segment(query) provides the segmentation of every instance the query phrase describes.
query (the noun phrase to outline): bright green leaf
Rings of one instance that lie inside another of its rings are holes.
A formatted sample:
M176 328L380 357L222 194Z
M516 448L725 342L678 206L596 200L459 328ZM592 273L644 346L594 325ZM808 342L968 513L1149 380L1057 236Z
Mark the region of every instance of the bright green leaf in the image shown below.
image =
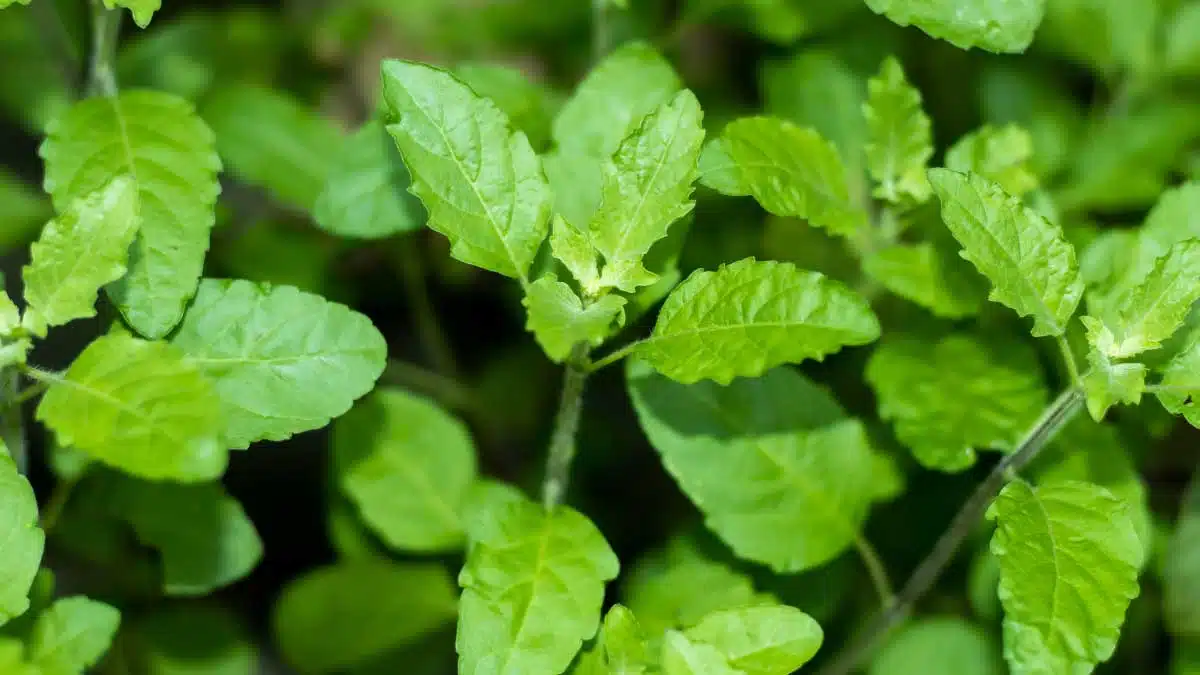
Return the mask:
M950 617L920 618L895 633L872 660L868 675L911 675L918 672L924 675L1003 675L1004 671L998 646L987 632L963 619Z
M120 612L109 605L80 596L59 599L35 621L28 649L28 660L36 667L41 675L81 675L97 663L109 648L120 622Z
M1168 364L1163 371L1159 389L1157 393L1159 400L1168 411L1182 415L1194 426L1200 428L1200 332L1196 332L1186 346Z
M10 675L41 675L37 667L25 661L25 646L21 640L11 637L0 635L0 671ZM3 3L7 0L0 0L0 8L3 8Z
M587 295L597 295L601 289L599 283L600 277L597 261L598 253L586 232L580 231L560 216L554 216L550 240L552 255L569 270Z
M963 269L964 262L931 242L923 242L918 244L890 246L864 259L863 270L888 290L931 311L934 315L945 318L962 318L978 314L986 295L986 288L970 269Z
M990 299L1010 307L1020 315L1034 317L1033 336L1062 335L1082 296L1083 287L1073 247L1066 241L1060 229L985 178L944 169L930 169L929 177L942 204L942 216L947 226L963 248L962 255L993 283Z
M995 183L1008 194L1018 197L1023 197L1038 186L1038 178L1032 167L1034 150L1033 139L1029 132L1014 123L1000 127L986 125L962 137L947 151L945 161L947 168L965 174L974 173Z
M645 675L653 672L656 661L649 652L644 634L633 613L623 605L615 605L606 614L595 645L581 656L575 667L570 671L572 675Z
M784 605L762 605L754 607L720 611L709 615L684 633L691 642L713 646L724 656L729 665L748 675L788 675L809 661L819 649L823 640L823 632L817 622L800 610Z
M719 650L710 645L691 643L684 634L674 631L668 631L665 636L661 658L662 675L744 675L743 672L730 666Z
M1113 654L1128 603L1138 595L1138 574L1144 555L1126 505L1103 488L1085 483L1067 482L1032 487L1019 479L1007 485L987 512L998 525L990 547L1001 567L1000 598L1005 611L1004 630L1005 656L1014 675L1058 675L1062 673L1086 673Z
M178 348L165 343L141 341L121 332L97 338L78 356L63 376L49 376L53 382L37 409L37 418L55 432L59 445L75 447L98 460L136 476L152 480L205 481L221 475L227 463L227 451L218 441L220 426L220 402L211 384Z
M886 339L874 352L867 366L866 377L878 396L880 417L893 422L898 439L912 450L919 462L929 468L950 472L964 471L975 463L977 449L1012 450L1024 432L1037 420L1049 398L1035 351L1019 341L987 341L968 334L953 334L937 342L915 338Z
M389 59L383 63L384 94L391 116L387 129L398 146L413 177L412 191L429 210L428 226L450 238L452 254L461 261L524 281L547 232L552 196L543 175L540 162L523 132L512 132L508 118L491 102L478 96L450 74L429 66Z
M161 8L161 0L104 0L104 5L111 10L118 7L123 7L128 9L131 13L137 25L141 28L146 28L150 22L153 14Z
M458 580L463 589L457 638L460 671L483 675L515 675L527 673L563 673L584 642L595 634L598 626L605 582L615 578L620 565L602 535L586 517L563 505L551 512L517 495L495 500L468 519L469 550Z
M1082 379L1089 413L1097 421L1102 420L1109 409L1118 403L1133 405L1139 403L1146 390L1147 367L1140 363L1121 363L1115 362L1102 352L1092 348L1088 356L1089 369L1084 374ZM1103 330L1098 323L1087 322L1089 338L1093 340L1098 328ZM1085 321L1092 317L1084 317Z
M523 301L528 311L527 329L532 332L548 356L556 362L563 362L576 344L585 343L598 347L613 331L614 323L618 324L622 322L625 299L614 295L605 296L586 305L568 285L551 277L543 277L530 285Z
M997 53L1021 53L1028 48L1043 17L1047 0L867 0L867 4L874 12L885 15L894 22L902 26L913 25L933 37L944 40L962 49L978 48Z
M788 263L748 259L720 267L716 272L696 271L670 294L661 311L651 336L639 345L637 353L660 372L685 384L707 378L724 384L739 376L755 377L778 365L814 358L819 360L845 346L865 345L877 339L881 328L867 301L847 287L816 272L803 271Z
M1163 68L1172 74L1194 76L1200 73L1200 2L1193 1L1180 3L1166 23L1163 53Z
M908 202L923 203L931 197L932 191L926 175L927 163L933 152L931 122L922 107L921 95L907 80L899 61L889 57L884 63L879 74L868 82L869 97L864 106L870 140L866 146L867 167L871 177L879 184L873 194L878 198L896 204Z
M379 389L335 423L333 450L342 490L356 506L366 524L390 546L400 551L439 551L459 549L463 543L462 509L469 489L477 479L475 447L465 426L434 403L399 389Z
M170 94L134 90L115 97L96 97L81 101L50 125L40 151L46 165L44 186L59 213L67 211L73 201L98 191L123 174L133 177L138 193L139 232L130 254L128 274L106 289L125 319L137 332L151 339L166 336L181 319L200 277L214 219L214 205L221 189L216 176L222 166L214 145L214 134L196 114L189 102Z
M243 448L258 440L285 440L294 434L322 427L348 410L353 402L372 389L386 363L386 342L368 318L346 307L291 287L224 280L206 279L202 281L195 300L172 342L213 382L222 404L223 440L228 447Z
M313 207L314 220L324 230L340 236L363 239L376 239L420 229L425 221L425 214L419 202L406 192L411 180L401 156L381 123L369 122L344 141L328 173L328 177Z
M1168 630L1175 636L1195 639L1200 638L1200 486L1200 482L1193 478L1193 485L1185 496L1181 512L1163 554L1163 593L1164 599L1163 614Z
M29 606L28 595L41 561L45 539L44 534L38 524L38 506L33 490L25 478L18 471L6 448L0 440L0 626L24 612Z
M746 184L745 176L732 158L727 147L727 142L722 138L718 137L705 144L698 161L699 181L704 185L723 194L731 196L751 196L750 188Z

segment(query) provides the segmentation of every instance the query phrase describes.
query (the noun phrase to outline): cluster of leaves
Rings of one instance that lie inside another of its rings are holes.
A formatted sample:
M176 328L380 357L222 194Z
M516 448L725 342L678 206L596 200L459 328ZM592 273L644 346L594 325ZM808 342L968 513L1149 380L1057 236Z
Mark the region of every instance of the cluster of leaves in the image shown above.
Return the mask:
M327 530L337 558L288 582L273 607L271 629L282 657L298 671L527 674L785 675L823 657L834 674L867 664L871 673L1089 673L1115 656L1124 633L1155 645L1159 621L1171 633L1175 675L1200 668L1200 487L1194 482L1174 525L1154 512L1141 469L1175 418L1200 426L1200 182L1190 144L1200 139L1188 78L1200 74L1200 3L1179 1L1035 0L713 0L684 3L681 21L736 25L801 51L763 67L764 110L708 101L650 41L607 37L653 33L651 3L596 3L590 14L527 0L473 13L432 3L343 2L316 17L316 52L362 43L363 26L389 10L432 35L453 16L472 39L531 41L592 21L600 57L574 86L554 93L504 66L369 57L357 129L347 135L292 94L263 86L288 53L259 14L180 19L116 52L112 41L126 11L146 29L159 1L95 0L83 23L94 30L88 96L35 84L12 107L40 137L47 202L0 174L14 227L34 234L18 293L0 293L0 363L6 448L0 455L0 672L57 675L101 671L253 673L255 654L227 610L195 601L250 575L265 555L255 524L220 480L238 456L331 424ZM458 382L452 357L440 353L424 287L431 263L452 284L497 286L545 356L566 371L543 472L493 471L483 450L530 365L498 366L492 412ZM626 527L569 491L572 462L621 443L589 425L584 390L622 360L624 389L640 430L704 529L681 528L632 561L609 542ZM933 550L937 576L964 540L970 541L967 589L950 587L873 652L850 639L870 606L847 593L848 580L868 579L884 615L910 615L932 577L895 593L868 521L890 517L911 535L914 482L972 485L980 484ZM389 342L366 315L323 296L356 297L326 278L335 239L397 249L434 375L388 359ZM1090 118L1045 72L981 54L970 79L982 83L984 123L929 112L962 98L954 72L936 70L923 96L897 56L908 39L935 57L1039 49L1121 89ZM214 264L240 279L206 277L217 220L264 210L299 227L260 224ZM49 431L42 456L56 485L39 507L20 409L39 395L33 418ZM92 596L61 597L47 541L105 579ZM105 321L62 371L36 365L69 323L99 317ZM49 0L0 15L44 22L69 15ZM839 30L882 38L857 52L820 39ZM1138 228L1101 226L1150 207ZM444 249L412 244L431 231ZM960 133L941 153L934 134ZM767 224L733 228L723 215ZM762 243L737 256L746 235ZM227 167L235 195L218 182Z

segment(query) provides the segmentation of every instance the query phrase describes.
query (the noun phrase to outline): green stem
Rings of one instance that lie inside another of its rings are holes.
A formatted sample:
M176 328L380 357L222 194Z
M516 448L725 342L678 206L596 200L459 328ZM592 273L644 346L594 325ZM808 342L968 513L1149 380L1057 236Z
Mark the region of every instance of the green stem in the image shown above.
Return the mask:
M399 262L405 290L422 349L436 371L451 378L458 376L458 368L444 330L430 301L424 265L414 237L405 237L399 244Z
M92 47L88 81L88 95L116 96L118 92L115 68L116 53L122 18L120 10L106 8L101 0L91 0L92 28Z
M582 342L573 349L566 363L559 406L551 436L543 487L543 501L549 511L560 504L569 484L570 470L576 451L576 438L582 411L583 396L589 372L586 368L588 346Z
M591 43L593 64L599 63L607 53L608 49L609 39L607 9L608 0L592 0L592 32Z
M18 390L20 385L20 375L17 369L10 368L0 373L0 401L3 401L3 408L0 414L0 435L20 473L25 474L28 469L28 452L21 408L19 401L21 394Z
M1058 335L1057 341L1063 360L1067 369L1070 382L1072 387L1078 387L1081 383L1079 368L1073 352L1065 335Z
M1082 408L1083 394L1078 388L1072 387L1057 398L1046 410L1014 451L999 462L963 505L928 555L918 566L900 592L893 604L874 619L849 646L820 671L818 675L847 675L861 665L890 631L909 616L916 602L929 591L948 565L964 540L968 537L1007 482L1034 459L1054 437Z
M384 381L432 398L448 408L460 411L476 411L478 406L473 392L457 380L403 361L389 360L383 377Z
M72 477L57 483L42 510L39 525L42 530L47 533L53 530L60 518L75 488L86 473L86 469Z
M895 601L895 595L890 579L878 553L870 542L864 536L856 535L854 543L857 551L867 570L868 574L885 610L889 608Z
M594 373L628 356L642 344L645 340L639 340L622 347L602 358L587 365L586 369L588 373Z

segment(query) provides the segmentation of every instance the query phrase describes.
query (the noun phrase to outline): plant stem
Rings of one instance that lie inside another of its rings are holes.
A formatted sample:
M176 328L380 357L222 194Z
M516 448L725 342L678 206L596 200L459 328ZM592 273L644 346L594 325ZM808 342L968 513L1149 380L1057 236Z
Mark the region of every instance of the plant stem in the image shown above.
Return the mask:
M576 437L582 410L583 395L589 371L585 368L588 348L584 342L573 348L566 362L559 407L554 422L547 459L543 489L543 501L546 508L550 511L560 504L569 484L570 470L576 451Z
M41 512L39 523L40 528L47 533L54 529L74 490L86 472L86 470L73 477L59 482L55 486Z
M93 26L92 47L87 90L89 95L115 96L118 92L114 65L122 17L119 9L106 9L101 0L90 0Z
M430 301L426 279L425 268L414 238L406 237L399 244L399 263L403 277L403 284L410 306L421 347L434 369L441 374L452 378L458 376L458 368L444 330Z
M9 368L0 374L0 401L3 401L3 407L0 413L0 435L12 458L19 473L25 474L28 469L28 451L24 429L21 407L18 400L21 396L18 391L20 384L20 376L17 369Z
M639 340L622 347L598 360L587 365L586 369L588 373L594 373L630 355L645 340Z
M1080 386L1081 381L1079 369L1073 352L1065 335L1058 335L1057 341L1062 357L1066 366L1072 387Z
M608 49L609 37L607 15L607 8L608 0L592 0L592 30L591 43L593 64L599 63L607 53Z
M434 399L448 408L460 411L473 411L477 409L475 397L472 391L454 379L403 361L390 359L382 379L386 381Z
M1058 397L1046 410L1014 451L999 462L963 505L925 559L920 563L891 606L876 617L849 646L820 671L818 675L846 675L860 666L870 655L890 630L907 618L916 602L931 588L950 562L965 538L971 533L1008 480L1036 457L1061 428L1077 414L1083 403L1082 391L1073 386Z
M884 565L876 550L865 537L857 535L854 542L856 549L867 570L873 585L880 599L885 611L895 602L895 596L891 582Z

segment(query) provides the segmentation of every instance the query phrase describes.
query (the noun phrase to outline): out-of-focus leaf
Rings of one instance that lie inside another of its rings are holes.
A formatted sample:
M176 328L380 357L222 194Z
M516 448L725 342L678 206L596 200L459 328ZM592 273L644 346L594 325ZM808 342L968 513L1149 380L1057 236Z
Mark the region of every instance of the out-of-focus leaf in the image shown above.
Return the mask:
M477 94L492 101L507 115L515 128L524 132L535 150L541 150L549 143L552 121L557 103L550 91L540 84L532 81L516 68L483 62L461 63L454 70L455 74Z
M947 318L961 318L978 314L986 297L986 287L970 269L963 269L963 262L952 253L928 241L919 244L890 246L863 260L863 270L890 291L927 309L937 316Z
M127 659L147 675L252 675L259 670L259 655L236 615L215 605L190 603L170 605L152 611L125 622L119 639Z
M902 26L914 25L933 37L945 40L963 49L975 47L997 53L1019 53L1025 51L1033 41L1034 34L1042 20L1047 0L867 0L867 6Z
M1164 616L1168 628L1174 635L1191 639L1200 639L1200 487L1200 483L1195 478L1186 498L1174 530L1163 554Z
M120 622L120 611L106 604L80 596L59 599L35 621L28 648L29 661L41 675L80 675L95 665L108 650Z
M919 672L929 675L1003 675L1004 671L999 648L992 636L980 628L962 619L949 617L920 618L894 634L873 659L870 666L869 675L908 675Z
M106 7L112 9L120 7L128 9L132 15L136 24L142 28L146 28L149 24L153 14L161 8L161 0L103 0Z
M1142 71L1150 66L1154 55L1160 2L1125 2L1121 0L1047 0L1044 25L1039 35L1040 43L1107 74L1113 74L1123 70Z
M961 173L975 173L997 184L1007 193L1020 198L1038 186L1038 179L1029 165L1034 154L1033 140L1030 134L1021 127L1011 124L999 128L987 125L961 138L946 152L946 167Z
M28 596L41 561L45 539L44 534L38 524L38 505L31 486L19 472L2 441L0 441L0 626L13 618L22 614L29 606Z
M24 244L35 236L38 230L52 215L52 208L47 198L36 190L5 169L0 169L0 219L5 225L0 230L0 251L6 251L12 247Z

